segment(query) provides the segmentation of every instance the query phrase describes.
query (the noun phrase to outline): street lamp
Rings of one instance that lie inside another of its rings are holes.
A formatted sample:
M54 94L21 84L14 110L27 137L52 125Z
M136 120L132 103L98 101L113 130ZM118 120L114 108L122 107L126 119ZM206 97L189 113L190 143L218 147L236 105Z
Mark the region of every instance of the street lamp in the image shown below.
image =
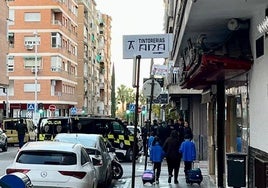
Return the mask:
M35 70L34 68L35 72L35 88L34 92L35 90L34 97L35 100L34 105L34 110L33 121L36 125L37 123L37 74L38 70L37 63L37 51L38 39L38 35L37 31L34 31L34 38L35 44L34 42L35 50Z

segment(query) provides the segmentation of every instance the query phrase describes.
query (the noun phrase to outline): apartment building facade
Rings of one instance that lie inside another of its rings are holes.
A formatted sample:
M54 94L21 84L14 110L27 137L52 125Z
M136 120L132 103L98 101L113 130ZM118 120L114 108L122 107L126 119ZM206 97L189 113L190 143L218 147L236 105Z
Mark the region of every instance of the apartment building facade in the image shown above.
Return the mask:
M0 20L0 25L1 23L0 32L0 44L1 42L0 49L0 68L1 72L0 77L0 88L1 92L5 94L8 84L8 80L6 64L6 57L8 53L7 31L8 24L7 26L8 20L8 7L6 1L1 1L0 4L0 13L1 11ZM0 119L6 112L6 111L1 114L0 115ZM4 104L5 106L5 101Z
M111 115L111 108L112 100L111 96L112 92L112 72L111 51L111 39L112 39L111 35L112 31L111 32L112 24L112 19L109 15L103 14L102 15L102 19L104 26L102 27L103 29L103 33L100 29L101 36L100 43L104 44L103 48L101 52L101 56L102 56L100 64L100 86L99 84L100 94L99 102L98 106L100 111L103 115Z
M0 105L1 112L7 111L4 117L25 117L32 118L36 121L41 116L64 116L81 114L104 115L110 115L110 110L104 108L109 107L110 99L104 99L110 92L110 54L104 54L110 52L110 47L103 47L111 42L110 35L105 32L110 32L110 19L104 16L97 10L95 1L83 1L47 0L38 2L33 0L27 1L7 1L9 9L9 13L4 19L8 19L8 32L4 31L8 37L8 41L3 43L9 45L9 51L4 54L6 61L2 66L7 67L7 72L8 82L1 77L1 81L5 81L5 91L0 91L0 100L4 102ZM108 28L103 22L104 18L107 23ZM107 74L103 71L102 68L107 69ZM43 109L40 114L37 109ZM102 81L104 86L100 87ZM99 78L103 75L103 79ZM102 91L102 98L100 94Z
M37 116L34 111L38 104L42 104L45 116L54 113L54 115L66 115L71 105L76 105L76 101L75 92L77 85L76 77L77 73L77 16L78 6L76 1L52 1L48 0L43 2L29 1L8 1L9 11L9 19L10 19L8 31L9 43L9 54L7 59L9 80L8 97L9 110L8 108L9 117L16 117L20 116L29 117ZM52 111L48 110L50 105L53 105L57 108Z
M79 1L78 16L78 65L79 63L77 79L78 83L77 93L78 103L77 105L79 109L83 111L83 113L90 115L110 115L111 91L111 73L110 69L111 65L111 55L110 51L111 35L111 18L107 15L102 14L101 12L96 9L96 5L95 1Z

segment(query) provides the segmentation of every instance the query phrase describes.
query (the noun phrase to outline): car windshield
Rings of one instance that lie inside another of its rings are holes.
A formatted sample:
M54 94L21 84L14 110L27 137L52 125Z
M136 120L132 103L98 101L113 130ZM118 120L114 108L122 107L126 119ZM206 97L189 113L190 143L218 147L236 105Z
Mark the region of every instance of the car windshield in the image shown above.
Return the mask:
M55 137L55 141L66 142L73 143L77 143L81 144L85 147L87 148L92 147L96 147L96 140L93 138L88 137L86 138L72 137L68 137L68 135L64 137L58 135Z
M128 130L133 134L134 134L134 126L127 126ZM140 133L140 129L138 127L137 129L137 133Z
M68 152L50 151L22 151L19 155L16 161L18 163L29 164L33 164L52 165L75 165L77 162L77 158L75 153Z
M6 121L5 124L5 129L8 130L14 130L15 128L15 126L18 121L19 120L14 120L10 121Z
M132 132L130 133L134 134L134 127L126 127Z

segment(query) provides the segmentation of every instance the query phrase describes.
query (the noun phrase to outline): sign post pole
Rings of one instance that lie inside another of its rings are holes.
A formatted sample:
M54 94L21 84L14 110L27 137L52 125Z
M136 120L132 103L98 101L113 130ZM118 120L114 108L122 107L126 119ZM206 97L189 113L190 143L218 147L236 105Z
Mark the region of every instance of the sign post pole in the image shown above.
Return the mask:
M139 54L137 57L136 55L137 62L136 71L137 69L136 76L136 102L135 113L134 130L134 139L133 150L132 167L132 188L135 188L135 172L136 160L137 146L136 148L137 140L137 131L138 117L138 113L139 91L139 86L140 68L140 61L141 57Z

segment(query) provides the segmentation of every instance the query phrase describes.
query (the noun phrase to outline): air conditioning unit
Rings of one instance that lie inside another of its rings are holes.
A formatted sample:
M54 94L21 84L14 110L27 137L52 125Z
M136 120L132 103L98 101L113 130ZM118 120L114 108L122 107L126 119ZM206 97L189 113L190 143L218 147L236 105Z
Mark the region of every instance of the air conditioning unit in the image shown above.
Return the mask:
M32 73L35 73L35 67L32 67L31 70ZM37 73L39 71L37 67Z
M31 44L27 44L26 46L25 44L25 48L28 50L32 50L34 47L35 46Z

